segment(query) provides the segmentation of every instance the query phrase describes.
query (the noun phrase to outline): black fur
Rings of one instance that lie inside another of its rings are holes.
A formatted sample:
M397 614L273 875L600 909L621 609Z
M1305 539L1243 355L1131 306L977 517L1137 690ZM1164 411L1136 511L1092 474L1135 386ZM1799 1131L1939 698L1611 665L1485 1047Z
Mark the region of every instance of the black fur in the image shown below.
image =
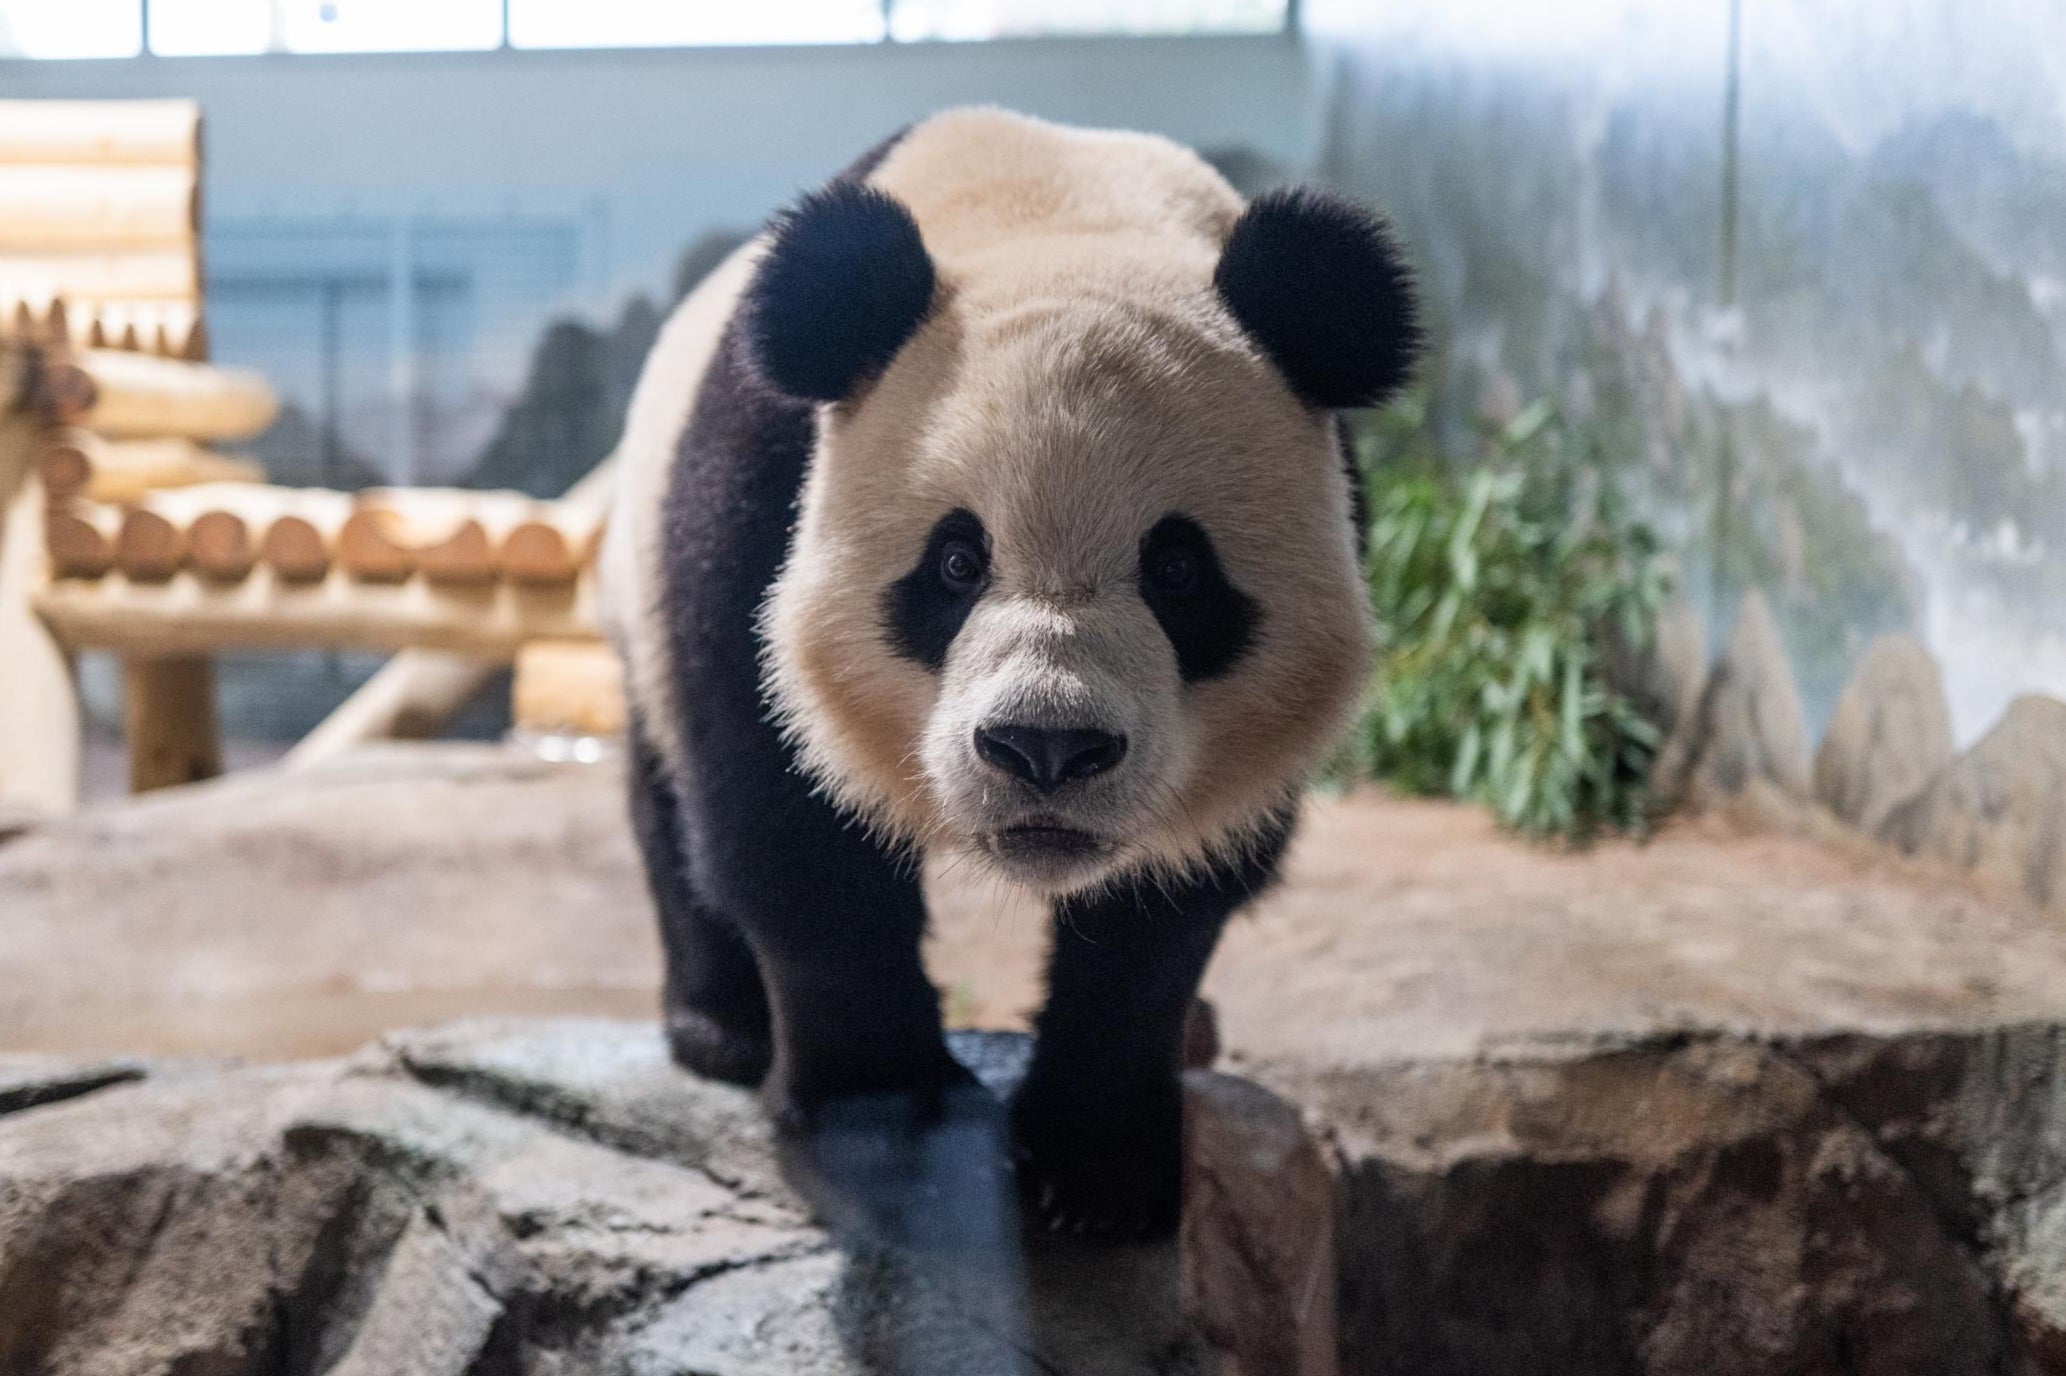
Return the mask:
M1157 523L1141 541L1138 584L1141 595L1174 647L1181 676L1189 684L1226 674L1253 646L1262 615L1259 606L1227 578L1208 534L1189 517L1172 513ZM1158 581L1157 572L1173 554L1187 558L1192 575L1186 588L1167 588Z
M805 198L775 221L769 247L743 304L752 358L761 376L790 397L817 402L840 402L885 368L926 318L933 298L936 276L916 222L896 199L844 177Z
M896 653L937 673L943 666L952 643L981 595L982 587L957 588L942 576L941 565L947 547L960 541L982 552L986 569L990 544L981 522L972 512L958 508L937 521L915 566L883 592L883 619L886 636Z
M1183 1048L1187 1014L1227 918L1272 884L1296 817L1287 805L1260 841L1239 857L1174 883L1135 879L1089 896L1066 899L1055 906L1047 1004L1037 1017L1034 1059L1011 1107L1021 1193L1029 1218L1045 1230L1111 1236L1156 1235L1175 1227L1180 1200Z
M1385 221L1377 213L1330 193L1308 188L1269 192L1252 202L1227 239L1213 280L1221 300L1248 334L1270 355L1297 394L1310 405L1323 408L1373 407L1391 398L1407 381L1420 347L1418 312L1410 275Z
M765 993L751 952L738 928L698 902L689 884L675 781L635 713L628 732L632 754L627 767L634 832L644 859L650 892L659 915L665 960L663 1004L667 1034L676 1060L716 1079L750 1085L760 1082L771 1061L770 1020Z
M1349 486L1350 502L1350 516L1359 563L1367 559L1369 552L1369 491L1353 438L1345 419L1337 417L1335 422L1338 449Z

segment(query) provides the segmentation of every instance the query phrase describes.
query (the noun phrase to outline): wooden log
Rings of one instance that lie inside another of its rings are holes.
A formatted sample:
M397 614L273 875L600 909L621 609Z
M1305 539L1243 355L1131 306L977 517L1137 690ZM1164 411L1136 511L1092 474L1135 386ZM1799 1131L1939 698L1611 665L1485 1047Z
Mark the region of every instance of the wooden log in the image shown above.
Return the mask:
M104 349L81 351L78 364L92 380L97 394L91 409L78 418L80 425L114 438L177 436L195 440L234 440L252 437L272 422L278 405L269 385L256 373Z
M484 690L507 661L454 655L432 650L410 649L397 654L287 753L282 764L293 770L325 762L363 744L381 740L430 739L440 734L453 717Z
M626 711L622 666L607 644L597 641L538 640L527 643L517 653L513 686L513 716L515 725L526 734L617 735L624 730Z
M68 254L90 251L165 251L194 256L198 227L198 187L195 167L176 165L131 167L44 165L0 165L0 204L8 208L0 222L0 255L37 252Z
M303 490L264 489L268 494L289 492L263 526L259 552L260 560L282 584L297 585L321 582L333 568L339 532L351 513L352 504L349 495L313 489Z
M163 513L145 507L133 507L125 511L116 541L115 566L129 579L140 582L162 582L171 578L185 564L187 551L187 531Z
M372 581L396 581L417 572L437 583L477 586L495 581L501 574L501 535L538 508L538 503L522 494L452 489L378 489L363 493L341 539L339 561L353 576Z
M227 649L331 648L393 653L406 648L425 648L510 661L521 644L536 638L594 639L599 635L591 577L564 589L519 589L502 582L482 588L439 587L420 579L389 585L361 583L337 576L302 586L287 585L262 568L238 584L212 584L186 571L161 584L136 583L116 573L100 580L56 580L36 590L35 605L63 643L78 648L113 649L124 653L211 654Z
M257 563L259 525L254 528L253 515L265 520L278 507L261 499L266 490L242 484L207 484L147 493L140 509L167 521L182 532L185 564L207 581L236 582L248 576ZM136 576L124 563L124 571Z
M409 541L397 514L385 508L361 505L355 508L340 528L336 541L336 561L339 568L352 579L370 583L399 583L407 580L415 570L415 549Z
M51 437L50 445L38 458L38 468L46 493L55 501L85 494L94 473L90 452L99 442L96 437L81 431L60 431Z
M150 491L218 482L262 482L262 471L249 462L230 458L183 439L111 441L75 427L53 431L38 466L47 491L55 498L82 496L95 501L120 504L140 501Z
M73 423L90 414L99 400L99 387L92 375L78 365L60 360L46 360L36 365L38 401L51 420L60 423Z
M106 101L0 100L0 164L195 164L200 157L200 106L191 100Z
M416 553L416 567L422 575L433 582L455 585L477 585L493 582L501 571L499 553L481 520L470 517L461 521L444 539L421 547Z
M196 302L200 292L198 261L190 247L124 252L29 253L0 249L0 279L27 298L47 301L61 299L75 303L118 302Z
M132 793L206 780L222 773L221 745L212 664L205 656L151 656L128 657L124 663L125 727Z
M59 432L43 463L44 480L54 494L81 494L95 501L120 504L141 502L152 492L221 483L259 484L264 474L255 464L222 454L183 438L113 441L76 429Z
M52 577L97 579L114 569L116 544L121 526L121 513L112 508L83 503L49 504L45 519L45 539Z
M510 532L503 545L502 558L505 575L512 583L524 586L548 587L566 585L578 576L582 566L580 553L559 529L546 521L535 520L522 523Z
M589 561L600 514L586 505L574 506L567 500L546 503L517 492L450 489L372 490L360 496L359 509L366 517L353 525L353 539L365 543L353 553L373 572L364 576L391 581L402 576L403 565L436 581L465 584L489 582L501 577L523 586L550 587L569 585Z
M235 513L219 510L201 513L188 529L188 562L200 577L216 582L235 582L247 578L257 563L257 546L245 521Z
M332 543L317 525L305 515L291 512L283 515L268 527L260 542L259 558L283 583L294 584L319 582L327 576L332 565Z

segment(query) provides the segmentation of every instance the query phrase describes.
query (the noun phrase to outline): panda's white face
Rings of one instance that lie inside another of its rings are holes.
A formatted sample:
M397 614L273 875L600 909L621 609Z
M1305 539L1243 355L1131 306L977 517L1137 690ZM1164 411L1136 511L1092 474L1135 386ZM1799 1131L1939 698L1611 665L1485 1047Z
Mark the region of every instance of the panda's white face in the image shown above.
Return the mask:
M1240 843L1296 790L1350 712L1369 660L1371 636L1332 421L1300 403L1206 293L1171 293L1151 312L1134 301L1033 300L998 309L947 300L870 390L825 412L799 530L766 612L770 686L810 768L840 800L907 842L970 854L1011 880L1050 894L1079 891L1126 870L1184 867Z

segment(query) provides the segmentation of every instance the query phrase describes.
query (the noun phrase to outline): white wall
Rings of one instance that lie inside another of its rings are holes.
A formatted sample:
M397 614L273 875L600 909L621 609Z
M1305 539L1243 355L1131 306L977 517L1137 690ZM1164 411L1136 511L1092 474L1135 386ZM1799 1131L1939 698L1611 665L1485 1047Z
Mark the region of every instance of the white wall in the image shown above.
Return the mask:
M113 62L0 62L0 95L33 98L195 96L206 109L209 209L215 215L515 211L574 213L599 221L600 260L590 280L604 298L632 286L661 287L679 246L705 228L746 227L901 124L946 105L988 101L1071 122L1153 129L1203 149L1244 146L1297 166L1310 162L1320 137L1319 93L1298 38L1284 37L1065 40L830 47L124 60Z

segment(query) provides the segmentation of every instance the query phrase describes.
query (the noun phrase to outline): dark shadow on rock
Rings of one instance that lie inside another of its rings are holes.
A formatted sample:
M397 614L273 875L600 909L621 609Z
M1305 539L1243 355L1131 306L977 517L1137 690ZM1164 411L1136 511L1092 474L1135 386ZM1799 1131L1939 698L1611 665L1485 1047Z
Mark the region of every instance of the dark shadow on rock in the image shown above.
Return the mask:
M833 1230L845 1262L831 1292L835 1328L859 1368L902 1376L957 1376L961 1373L1170 1373L1206 1372L1209 1353L1184 1314L1180 1261L1175 1239L1135 1246L1025 1237L1019 1225L1002 1106L1025 1073L1032 1044L1023 1034L956 1032L950 1047L979 1082L922 1108L888 1097L839 1104L813 1137L812 1161L785 1151L784 1176Z

